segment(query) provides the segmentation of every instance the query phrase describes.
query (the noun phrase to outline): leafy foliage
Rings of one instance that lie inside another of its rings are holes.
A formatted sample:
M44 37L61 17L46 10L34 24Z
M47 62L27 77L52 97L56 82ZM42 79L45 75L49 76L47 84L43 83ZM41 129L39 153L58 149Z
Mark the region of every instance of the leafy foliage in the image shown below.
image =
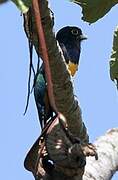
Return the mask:
M22 13L26 13L31 5L32 1L30 0L12 0L12 2L14 2L19 9L20 9Z
M116 80L117 82L117 87L118 85L118 27L117 27L114 33L113 46L111 55L110 66L110 76L113 81Z
M0 4L5 3L9 0L0 0Z
M101 18L108 13L108 12L114 5L118 3L118 0L69 0L75 3L80 5L82 7L82 11L83 15L82 19L87 22L92 23L96 22L97 20Z

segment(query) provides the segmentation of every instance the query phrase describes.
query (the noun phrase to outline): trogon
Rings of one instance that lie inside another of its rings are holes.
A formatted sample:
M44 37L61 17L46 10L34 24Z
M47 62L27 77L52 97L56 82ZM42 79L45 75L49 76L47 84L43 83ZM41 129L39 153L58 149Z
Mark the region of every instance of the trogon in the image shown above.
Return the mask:
M58 42L62 50L64 56L65 62L67 66L67 70L68 70L71 76L74 76L78 68L80 55L81 49L81 41L87 39L82 33L81 29L77 27L73 26L68 26L64 27L57 32L56 39ZM42 65L37 72L37 73L34 80L34 95L37 108L40 122L41 128L43 128L47 121L47 120L53 116L53 111L50 105L47 91L47 87L46 83L44 66L42 63Z
M57 32L56 38L62 50L65 60L66 64L67 64L67 68L71 75L72 76L74 76L76 72L78 69L79 62L81 49L81 42L86 39L87 39L87 37L83 35L82 30L80 28L73 26L68 26L64 27Z

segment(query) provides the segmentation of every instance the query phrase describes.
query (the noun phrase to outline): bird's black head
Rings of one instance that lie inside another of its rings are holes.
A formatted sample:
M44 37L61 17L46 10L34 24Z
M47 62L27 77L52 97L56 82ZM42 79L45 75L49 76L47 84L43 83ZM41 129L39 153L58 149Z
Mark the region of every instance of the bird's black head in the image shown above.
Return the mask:
M59 44L62 43L67 43L71 41L80 41L86 39L87 39L84 35L83 37L82 30L81 29L75 26L67 26L65 27L64 27L57 32L56 39L58 40Z
M75 26L68 26L64 27L57 32L56 38L63 52L64 57L69 71L72 76L74 76L74 75L78 68L80 53L81 49L80 44L82 40L87 39L82 33L82 30L79 28Z

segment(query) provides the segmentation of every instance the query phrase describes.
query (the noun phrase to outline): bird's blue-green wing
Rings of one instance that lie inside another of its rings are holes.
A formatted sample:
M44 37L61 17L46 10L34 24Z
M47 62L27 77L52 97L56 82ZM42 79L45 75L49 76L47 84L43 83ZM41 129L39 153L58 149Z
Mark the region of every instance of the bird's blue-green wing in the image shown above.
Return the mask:
M34 81L34 95L37 108L40 124L42 128L43 128L46 123L47 120L51 117L52 117L53 113L52 109L50 105L48 96L46 83L44 75L44 70L43 72L41 68L37 73Z

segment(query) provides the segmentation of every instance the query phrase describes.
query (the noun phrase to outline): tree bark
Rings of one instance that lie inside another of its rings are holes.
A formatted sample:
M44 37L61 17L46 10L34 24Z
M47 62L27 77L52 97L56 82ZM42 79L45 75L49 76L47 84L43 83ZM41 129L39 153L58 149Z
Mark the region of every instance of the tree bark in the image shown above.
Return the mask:
M76 136L79 137L88 143L88 139L86 129L82 120L81 110L75 98L73 91L73 84L72 84L70 76L66 68L66 66L64 62L64 58L62 54L62 52L56 41L54 32L53 31L53 20L51 19L50 10L48 6L48 1L46 0L40 0L39 3L40 3L41 11L42 22L45 35L46 43L48 50L49 61L51 73L53 84L53 88L56 105L58 109L59 113L60 112L66 117L70 131ZM42 56L41 50L39 51L40 44L39 43L36 29L34 15L33 10L31 10L26 16L25 14L26 19L32 19L33 27L32 25L33 38L32 36L33 41L37 54L39 54L41 58ZM25 22L25 30L28 37L29 39L30 35L28 27L27 29L26 20Z
M83 178L83 180L110 180L116 171L118 171L118 128L114 128L110 130L103 136L99 137L95 144L97 148L98 156L99 157L98 161L95 161L94 158L90 157L87 158L87 163L85 168L85 172Z
M53 31L53 22L50 15L50 10L48 7L48 1L46 0L40 0L39 3L40 3L41 11L42 22L45 35L46 43L48 50L49 62L51 73L53 85L53 89L54 95L55 100L58 111L62 113L66 119L66 121L68 128L69 132L71 133L74 138L76 138L80 139L82 144L88 144L89 140L86 128L83 121L82 120L81 110L78 104L77 100L75 100L73 89L73 84L72 84L70 76L66 68L66 66L64 62L64 58L62 54L62 52L56 41L54 32ZM42 53L39 49L40 45L38 39L35 21L33 9L29 9L31 10L24 16L25 20L24 24L26 33L28 38L32 38L32 41L38 54L42 57ZM62 175L64 180L65 179L69 179L68 177L64 177L60 172L56 171L56 177L55 176L55 171L54 174L54 179L57 178L57 177L62 179ZM78 171L79 171L78 178L81 179L84 171L84 168L79 168ZM28 23L28 20L32 21L32 37L29 35L31 34ZM62 133L61 138L64 139L64 133ZM54 132L56 132L55 129ZM58 138L60 138L59 135ZM55 133L54 136L56 135Z

